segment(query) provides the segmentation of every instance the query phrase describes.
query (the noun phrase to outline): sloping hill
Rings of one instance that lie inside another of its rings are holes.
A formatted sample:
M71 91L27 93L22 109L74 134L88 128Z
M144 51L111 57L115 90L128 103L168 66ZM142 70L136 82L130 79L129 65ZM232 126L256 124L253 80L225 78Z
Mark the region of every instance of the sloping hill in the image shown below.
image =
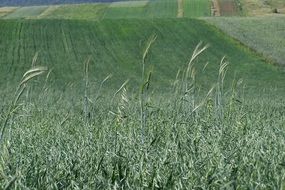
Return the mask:
M202 20L176 17L197 17L208 13L207 1L198 0L180 1L179 10L176 0L154 0L147 2L135 2L136 6L129 8L126 3L52 6L31 6L14 9L3 8L0 26L0 189L261 189L283 189L284 185L285 131L284 132L285 114L285 74L279 68L269 64L261 57L215 27ZM211 46L196 58L191 66L186 68L196 46L201 41ZM147 42L156 39L151 45ZM283 24L277 27L282 30Z
M54 81L54 85L61 87L71 82L81 86L83 66L84 61L92 55L91 74L91 80L100 80L112 72L113 76L112 86L117 87L127 79L131 79L131 85L136 86L140 80L142 51L146 39L153 34L157 34L158 38L151 52L148 63L154 69L153 80L159 90L167 89L174 79L178 69L187 63L195 46L201 41L211 45L208 51L200 57L197 66L197 79L203 88L208 88L216 78L221 58L226 55L230 63L228 83L234 78L244 78L250 88L262 89L267 86L276 87L283 86L284 75L273 66L266 64L261 59L205 23L204 21L184 19L178 21L174 19L149 21L143 20L107 20L99 22L77 21L38 20L30 21L0 21L0 40L1 44L0 49L0 88L7 86L7 81L15 86L24 71L30 68L33 56L39 52L39 65L46 65L53 70L51 77ZM209 62L207 69L202 70L207 62Z

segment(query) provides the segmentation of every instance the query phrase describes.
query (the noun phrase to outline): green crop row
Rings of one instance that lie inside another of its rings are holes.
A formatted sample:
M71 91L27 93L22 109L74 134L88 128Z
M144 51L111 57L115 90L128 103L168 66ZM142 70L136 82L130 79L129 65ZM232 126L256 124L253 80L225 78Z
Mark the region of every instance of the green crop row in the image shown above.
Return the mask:
M79 21L42 20L26 21L1 21L1 38L0 55L1 67L0 82L1 86L6 86L5 81L17 81L22 72L30 67L31 60L35 53L39 52L39 62L53 69L56 79L61 86L67 82L72 82L80 81L82 69L82 64L89 56L93 56L94 66L94 72L90 77L101 78L113 72L114 83L120 83L129 78L132 79L134 86L139 81L137 78L142 51L143 41L153 34L158 35L158 41L152 51L150 58L154 70L157 74L153 80L158 84L168 84L171 79L175 78L176 71L184 64L187 63L191 50L201 41L211 44L209 50L204 56L200 57L201 64L197 65L197 72L204 72L208 73L196 78L206 85L210 81L216 77L216 72L218 69L220 60L224 55L231 64L230 71L233 74L228 77L244 78L247 81L249 86L257 89L265 86L280 87L283 83L283 74L273 66L266 63L259 57L237 43L207 24L203 21L188 19L182 19L180 22L175 19L154 21L142 20L107 20L99 22ZM207 68L203 71L203 67L209 61Z

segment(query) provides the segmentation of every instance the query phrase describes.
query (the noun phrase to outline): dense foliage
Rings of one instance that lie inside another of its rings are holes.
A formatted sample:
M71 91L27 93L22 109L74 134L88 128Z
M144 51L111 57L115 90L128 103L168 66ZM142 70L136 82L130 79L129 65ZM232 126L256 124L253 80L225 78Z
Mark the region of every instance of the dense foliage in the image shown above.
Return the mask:
M2 109L3 116L1 120L7 132L1 142L0 183L3 188L28 189L112 189L116 188L129 189L208 189L212 188L217 189L225 188L240 189L254 188L263 189L280 189L284 188L285 163L284 134L284 99L276 97L273 92L265 91L271 98L262 95L254 98L244 98L243 93L243 83L239 80L233 82L232 88L224 88L223 84L228 64L222 61L216 81L211 81L213 87L205 96L199 93L195 79L195 64L192 60L184 69L183 74L177 77L171 93L153 93L150 84L152 79L146 76L142 78L141 90L136 93L132 92L126 82L112 93L101 93L100 88L89 85L89 69L85 63L85 74L83 78L85 85L85 93L79 91L71 85L64 91L54 91L51 78L42 83L34 77L42 74L41 69L36 67L25 74L19 87L25 90L16 92L14 104L9 108ZM27 83L27 79L37 80ZM141 64L142 69L144 64L150 64L146 62ZM109 87L102 85L103 89Z
M285 189L285 98L285 75L281 68L267 63L265 59L205 21L197 19L177 18L177 4L173 1L156 0L150 1L147 5L130 7L121 4L109 5L44 6L1 9L3 18L0 22L0 189L174 189ZM185 17L195 17L207 14L207 1L190 0L184 2ZM249 39L262 36L261 32ZM283 34L281 30L271 34ZM282 50L276 46L273 50ZM107 19L101 19L103 14ZM276 24L282 29L283 25ZM21 20L12 19L26 18Z

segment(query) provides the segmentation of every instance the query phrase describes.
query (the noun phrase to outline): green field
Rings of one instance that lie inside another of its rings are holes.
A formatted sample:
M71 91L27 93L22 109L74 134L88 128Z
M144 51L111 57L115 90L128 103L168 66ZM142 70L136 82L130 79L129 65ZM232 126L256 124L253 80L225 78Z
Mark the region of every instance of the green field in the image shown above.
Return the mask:
M109 19L113 19L132 18L142 18L147 15L146 14L148 6L149 1L136 1L132 3L128 2L122 2L124 3L119 2L110 4L110 6L106 9L104 15L103 13L103 18Z
M273 62L277 62L278 64L285 65L285 49L282 47L285 47L285 42L284 38L285 32L285 26L284 19L285 17L280 15L280 16L261 17L239 18L218 18L208 19L209 22L214 24L221 29L234 38L237 39L244 44L261 54L269 60ZM236 27L229 27L234 26Z
M177 18L178 4L177 0L152 0L142 1L108 3L63 5L15 8L0 20L0 106L0 189L158 189L285 189L285 183L285 83L284 67L272 63L282 63L284 51L283 37L284 21L283 17L260 17L256 18L228 17L200 19L210 14L210 3L205 0L185 0L183 4L183 18Z
M210 10L211 4L209 0L184 0L184 16L187 17L196 17L207 16L211 16L211 12Z
M196 65L199 69L203 68L206 62L210 62L207 68L208 74L199 76L202 82L206 84L210 81L216 78L220 60L225 54L231 63L230 70L232 73L236 73L236 77L245 79L249 85L258 88L269 85L279 87L283 84L282 80L283 74L278 72L276 68L265 63L261 59L242 47L238 47L236 43L215 30L203 21L185 19L180 22L174 20L147 21L143 20L125 21L126 20L119 21L113 20L98 22L92 22L74 21L70 22L56 21L25 21L21 22L9 21L2 21L1 24L1 70L3 73L1 83L7 80L17 82L21 78L21 73L30 68L31 61L35 53L39 51L39 62L46 64L49 68L53 68L56 76L62 78L60 85L61 86L68 81L71 82L80 81L83 61L90 55L94 58L95 72L92 76L102 80L105 75L113 73L115 78L113 84L118 85L128 78L135 84L140 80L136 77L140 72L140 65L143 43L150 35L154 34L158 35L158 41L156 45L153 49L153 55L150 61L154 68L156 74L154 79L159 85L164 84L168 84L175 78L176 72L189 59L191 52L200 41L211 45L208 52L201 58L201 64ZM19 63L19 67L7 67L7 65L15 65ZM229 83L234 75L230 75ZM9 72L9 77L3 74ZM68 72L63 75L60 71ZM250 75L253 71L256 75Z
M284 119L282 115L284 100L279 95L284 93L284 74L275 67L267 64L259 57L204 22L199 20L179 19L161 19L156 21L138 20L108 20L99 22L85 21L36 20L32 21L1 21L1 44L0 48L1 56L1 99L8 104L23 73L31 67L33 55L38 51L38 58L35 64L47 66L51 71L48 78L44 76L30 83L27 90L19 101L19 110L13 119L11 126L12 133L7 133L10 145L3 149L14 153L5 152L0 170L2 174L0 178L2 184L7 184L15 175L20 178L15 182L16 187L57 188L85 187L107 189L115 186L144 187L152 187L155 179L155 186L169 188L178 186L182 188L209 187L220 187L231 182L232 173L239 166L239 173L234 174L241 188L256 184L256 180L267 187L281 185L278 176L284 171L277 165L282 162L283 154L278 154L272 147L273 140L279 146L278 151L284 152L281 146L284 140L281 130ZM151 88L145 95L146 122L142 132L139 116L140 104L139 87L141 83L141 61L145 42L152 33L157 34L157 40L148 54L146 72L152 69ZM200 40L211 45L209 49L196 60L196 82L189 78L189 83L184 80L175 80L178 69L184 70L193 50ZM189 114L205 98L205 94L218 80L219 61L225 54L230 62L224 93L219 87L205 99L207 103L197 110L194 115ZM84 61L91 55L87 90L88 100L84 99L85 84ZM245 94L238 86L231 90L233 80L243 78L245 86ZM191 91L178 90L173 96L172 89L174 80L177 87L188 84ZM100 88L100 81L110 74L113 76ZM119 92L115 93L128 78L130 83ZM4 117L8 110L6 104L2 104L1 108ZM250 175L246 169L251 166L255 168ZM269 165L265 159L258 159L257 154L271 161ZM89 116L84 116L84 109L89 109ZM189 161L196 163L195 165L183 165ZM40 181L34 179L35 172L39 177ZM13 168L5 167L8 161ZM225 102L216 105L216 100ZM213 179L205 185L209 177ZM273 101L279 96L279 102ZM61 173L64 167L67 173ZM97 177L94 183L94 171ZM259 111L266 109L267 113ZM21 165L15 164L21 160ZM0 118L3 123L5 117ZM225 159L232 160L228 163ZM15 172L21 172L20 176Z
M13 13L9 14L4 18L8 19L26 18L43 19L83 19L87 20L110 19L136 19L141 18L145 19L156 18L176 18L178 10L177 0L153 0L151 1L136 1L126 2L104 3L99 3L67 5L46 6L23 7L19 9ZM185 0L183 6L184 13L184 17L193 18L193 17L210 16L210 1L208 0L199 1L195 0Z

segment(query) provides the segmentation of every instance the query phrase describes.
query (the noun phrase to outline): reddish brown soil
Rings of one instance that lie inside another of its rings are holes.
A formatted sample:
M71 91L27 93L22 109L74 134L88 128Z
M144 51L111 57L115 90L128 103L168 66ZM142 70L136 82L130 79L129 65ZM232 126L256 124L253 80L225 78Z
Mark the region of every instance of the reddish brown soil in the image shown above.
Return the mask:
M218 0L219 8L220 8L220 12L221 16L226 16L237 15L238 11L237 7L236 6L236 2L235 4L234 0Z

